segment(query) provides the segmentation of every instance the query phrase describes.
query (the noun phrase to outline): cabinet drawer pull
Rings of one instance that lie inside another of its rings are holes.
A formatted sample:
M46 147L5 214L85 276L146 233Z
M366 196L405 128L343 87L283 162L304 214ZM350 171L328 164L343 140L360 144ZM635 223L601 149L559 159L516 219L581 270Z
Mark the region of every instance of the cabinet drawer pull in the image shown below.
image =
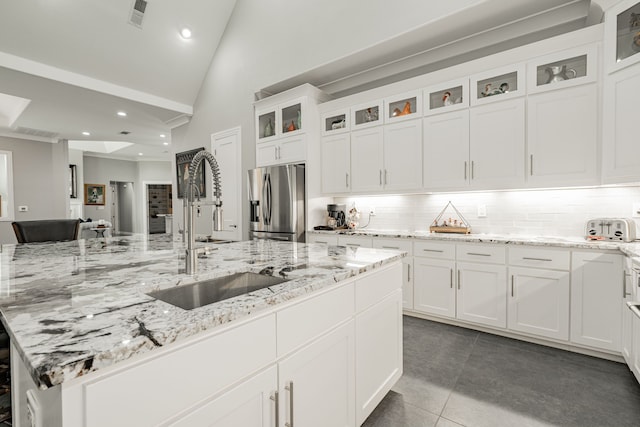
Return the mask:
M285 427L294 427L293 416L294 416L293 409L293 383L294 382L290 381L285 385L285 391L286 389L289 393L289 421L285 423Z
M328 244L328 242L326 241L316 240L315 243Z
M382 246L383 249L387 249L400 250L400 248L399 247L391 246Z
M453 269L450 269L450 288L453 289Z
M457 287L459 291L461 288L461 287L460 270L457 270Z
M471 161L471 178L473 181L474 177L474 161Z
M491 255L492 254L481 253L467 252L467 255L477 256L481 256L490 257Z
M349 188L349 173L344 174L346 175L346 188Z
M279 391L275 391L271 394L270 399L274 402L275 408L274 412L275 416L275 424L274 422L275 427L279 426Z
M387 185L388 183L388 170L385 169L384 172L384 184Z
M522 257L523 260L541 261L550 262L554 260L546 258L526 257Z
M423 251L428 252L432 252L441 253L445 252L443 250L427 249L423 249Z
M356 247L360 247L361 245L362 244L348 243L347 242L346 246Z
M382 185L382 170L379 170L379 183L381 187Z
M533 176L533 154L531 154L530 157L530 175Z
M514 297L514 275L511 275L511 297Z
M410 282L411 280L411 264L407 264L407 282Z
M464 164L464 179L466 182L467 178L467 161L465 161Z

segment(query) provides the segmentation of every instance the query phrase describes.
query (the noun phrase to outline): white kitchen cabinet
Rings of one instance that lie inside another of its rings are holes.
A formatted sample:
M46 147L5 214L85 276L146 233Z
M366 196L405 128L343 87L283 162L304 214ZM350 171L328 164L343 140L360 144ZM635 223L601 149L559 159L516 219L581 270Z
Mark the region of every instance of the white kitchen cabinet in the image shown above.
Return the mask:
M572 255L571 296L571 331L570 340L575 343L599 349L616 352L620 351L622 320L621 306L620 302L624 284L622 255L594 251L584 252L574 251Z
M386 298L356 316L356 364L358 372L356 384L356 425L361 425L383 399L387 392L402 375L403 342L402 327L402 291L398 289ZM344 425L335 423L322 425Z
M351 189L351 138L349 133L342 133L323 138L321 142L322 146L321 160L322 164L322 189L323 193L331 194L338 193L348 193Z
M346 235L338 235L338 245L342 246L346 246L356 250L359 247L371 248L373 245L372 238L368 236Z
M638 93L640 93L640 64L636 64L604 77L603 145L603 179L604 183L637 182L640 178L640 144L638 144Z
M258 167L278 164L284 164L298 162L304 162L306 158L306 135L299 135L283 138L269 142L259 144L256 149L256 164Z
M400 123L396 123L384 126L384 166L383 179L384 189L388 191L401 190L410 190L422 188L422 122L419 120L411 120Z
M380 99L357 105L351 107L351 130L357 130L380 125L384 123L383 100Z
M278 385L277 367L273 366L260 374L251 378L223 394L197 407L186 411L186 415L177 420L163 425L174 427L208 426L213 427L260 427L277 425L275 406L277 401L276 392Z
M478 324L501 328L506 328L506 296L507 292L506 269L505 265L499 265L465 262L457 262L457 269L457 318Z
M456 308L455 269L455 261L435 259L416 256L414 260L415 279L414 280L414 310L443 317L456 318Z
M387 124L401 121L410 120L422 116L422 91L418 90L395 95L384 100L385 114L385 118L384 122Z
M634 314L628 307L627 302L635 302L632 262L630 257L625 257L624 264L624 273L623 282L624 286L623 290L622 307L621 309L622 313L621 349L622 356L629 367L632 368L633 330L633 318Z
M518 98L470 108L470 176L472 188L485 189L520 188L525 185L525 171L524 167L525 151L525 98Z
M373 238L373 242L372 243L374 248L397 250L407 252L407 256L402 258L403 270L403 278L402 293L403 307L407 309L413 309L414 291L414 270L413 247L412 241L408 239Z
M628 364L637 381L640 381L640 316L631 311L628 306L623 309L631 314L630 323L630 330L631 338L629 359ZM633 265L631 285L633 289L631 292L631 297L637 302L640 298L640 263L634 263Z
M469 184L469 110L464 110L427 117L423 121L423 185L427 190L457 189L466 188Z
M356 131L351 133L351 175L352 191L361 191L365 192L378 191L383 190L383 171L384 165L383 152L383 127L373 127Z
M574 86L569 88L530 95L527 100L527 146L528 150L527 175L528 184L535 187L544 186L579 185L595 184L599 182L597 170L598 128L598 88L596 82L586 85Z
M525 95L525 64L515 64L491 70L476 74L470 77L470 106L483 105L496 102L501 102Z
M527 65L527 89L529 95L546 91L555 91L574 86L581 85L597 81L599 64L598 43L593 43L559 51L532 59Z
M560 340L569 340L569 304L570 276L568 271L557 271L537 268L509 267L510 285L508 300L508 320L507 325L509 329L517 331Z
M224 186L222 196L224 213L223 218L223 231L211 231L214 238L229 240L241 240L242 236L242 206L241 197L242 193L241 188L242 179L241 156L241 129L239 127L211 135L211 140L212 152L216 159L220 170L220 178Z
M335 135L342 133L349 132L351 128L351 123L350 110L347 108L322 114L321 119L321 132L323 136Z
M319 427L333 426L340 427L352 427L356 425L355 418L355 342L354 321L351 320L309 345L296 352L279 363L279 381L280 425Z
M424 105L423 111L425 116L436 114L446 113L462 109L468 108L469 104L469 82L468 78L446 82L426 88L423 93Z

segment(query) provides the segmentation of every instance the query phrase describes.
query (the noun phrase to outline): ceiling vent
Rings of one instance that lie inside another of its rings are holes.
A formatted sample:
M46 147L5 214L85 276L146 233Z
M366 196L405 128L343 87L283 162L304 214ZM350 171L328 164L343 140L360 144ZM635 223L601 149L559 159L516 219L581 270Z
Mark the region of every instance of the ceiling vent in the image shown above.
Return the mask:
M43 138L51 138L51 139L55 138L60 134L53 132L23 127L18 127L14 130L18 133L31 136Z
M123 135L127 135L131 133L130 131L120 131L119 134Z
M134 0L132 11L130 16L129 23L139 28L142 28L142 24L145 11L147 5L147 1L143 0Z

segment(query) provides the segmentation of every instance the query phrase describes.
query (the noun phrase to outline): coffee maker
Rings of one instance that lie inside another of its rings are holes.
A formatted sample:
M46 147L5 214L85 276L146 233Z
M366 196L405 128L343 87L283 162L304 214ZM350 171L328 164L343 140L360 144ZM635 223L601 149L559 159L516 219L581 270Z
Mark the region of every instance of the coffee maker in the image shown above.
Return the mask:
M333 204L327 204L328 221L328 225L336 228L340 228L346 226L345 205ZM335 226L333 223L335 220Z

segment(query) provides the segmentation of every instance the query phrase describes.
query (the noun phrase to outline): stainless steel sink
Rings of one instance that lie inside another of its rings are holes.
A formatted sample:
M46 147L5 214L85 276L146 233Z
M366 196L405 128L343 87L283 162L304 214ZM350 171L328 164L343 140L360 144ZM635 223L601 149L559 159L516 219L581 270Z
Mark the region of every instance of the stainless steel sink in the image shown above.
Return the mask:
M146 294L155 298L184 309L189 310L238 296L281 283L286 281L285 279L261 274L246 272L197 282L192 284L154 291Z

